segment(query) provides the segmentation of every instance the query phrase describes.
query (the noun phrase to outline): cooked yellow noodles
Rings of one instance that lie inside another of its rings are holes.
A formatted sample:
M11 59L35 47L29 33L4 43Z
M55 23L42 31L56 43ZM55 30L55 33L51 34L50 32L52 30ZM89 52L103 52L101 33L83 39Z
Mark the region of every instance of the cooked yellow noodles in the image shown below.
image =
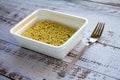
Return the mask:
M50 44L57 46L59 46L63 44L74 34L76 30L72 28L70 28L64 25L54 22L46 20L42 20L44 21L40 21L36 23L31 27L24 32L23 31L22 35L36 40L44 42Z

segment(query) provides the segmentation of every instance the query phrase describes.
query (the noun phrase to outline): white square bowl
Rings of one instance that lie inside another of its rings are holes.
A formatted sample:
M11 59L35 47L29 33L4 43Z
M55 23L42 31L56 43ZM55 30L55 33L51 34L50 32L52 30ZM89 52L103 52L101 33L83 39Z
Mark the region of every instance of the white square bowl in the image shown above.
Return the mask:
M39 9L35 11L27 17L20 22L14 27L10 30L10 32L13 36L19 43L20 45L24 47L41 53L58 59L63 59L77 44L81 39L83 34L83 32L85 28L85 26L87 23L88 22L86 18L76 16L68 14L55 11L43 9ZM78 30L73 34L73 36L67 40L64 44L59 46L55 46L42 42L26 37L22 36L21 33L22 33L27 29L31 27L33 25L38 21L40 21L41 20L49 20L57 22L74 28Z

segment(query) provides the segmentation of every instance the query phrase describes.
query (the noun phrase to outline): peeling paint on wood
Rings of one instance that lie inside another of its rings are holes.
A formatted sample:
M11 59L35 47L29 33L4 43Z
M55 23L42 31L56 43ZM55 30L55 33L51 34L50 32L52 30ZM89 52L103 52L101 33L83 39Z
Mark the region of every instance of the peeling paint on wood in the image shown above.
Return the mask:
M120 22L119 17L120 19L120 7L116 7L102 4L85 1L80 1L77 3L73 1L73 2L64 1L64 0L59 1L49 0L46 1L42 0L30 0L22 1L24 0L19 1L13 0L12 1L0 0L0 74L5 76L11 79L20 80L119 80L120 78L120 70L119 66L120 58L119 60L120 54L120 41L119 43L120 36L119 32L120 34L119 28ZM32 12L38 8L55 10L58 11L88 18L89 22L86 29L85 34L82 40L66 57L62 60L55 59L51 57L30 50L25 48L20 47L17 42L13 39L9 33L9 30L16 24ZM80 51L82 47L87 40L98 21L101 21L106 23L105 29L100 40L89 48L79 59L76 63L72 68L69 74L64 78L59 77L57 74L61 69L65 68L68 64Z

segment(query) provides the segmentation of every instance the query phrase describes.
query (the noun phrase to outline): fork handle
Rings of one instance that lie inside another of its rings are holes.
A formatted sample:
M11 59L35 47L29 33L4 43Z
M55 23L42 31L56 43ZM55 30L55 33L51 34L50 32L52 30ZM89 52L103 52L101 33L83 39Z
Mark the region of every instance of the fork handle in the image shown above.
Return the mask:
M68 65L64 70L60 70L62 71L58 74L62 77L64 77L70 70L75 63L84 52L88 47L87 43L78 54Z

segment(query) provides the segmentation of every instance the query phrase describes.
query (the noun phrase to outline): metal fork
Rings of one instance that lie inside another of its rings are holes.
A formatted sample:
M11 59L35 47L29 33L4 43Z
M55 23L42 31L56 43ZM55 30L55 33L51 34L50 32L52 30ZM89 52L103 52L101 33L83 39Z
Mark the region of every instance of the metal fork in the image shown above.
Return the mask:
M89 40L85 46L83 48L73 60L69 63L67 67L62 70L58 73L60 75L58 76L64 77L70 70L75 63L84 52L88 47L97 41L98 41L103 31L105 24L106 23L98 22L98 25L97 23L96 27L91 35Z

